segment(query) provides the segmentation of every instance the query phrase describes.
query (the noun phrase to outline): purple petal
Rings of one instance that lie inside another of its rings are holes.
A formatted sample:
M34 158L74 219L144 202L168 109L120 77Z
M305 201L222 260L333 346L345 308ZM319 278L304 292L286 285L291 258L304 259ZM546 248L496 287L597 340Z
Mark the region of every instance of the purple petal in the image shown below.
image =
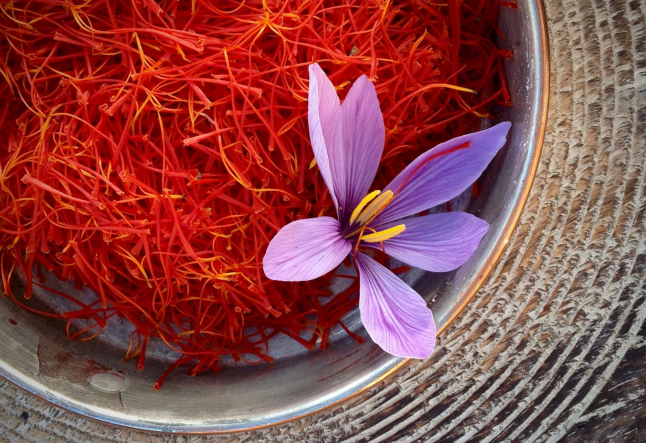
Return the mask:
M317 63L310 65L309 70L310 79L308 101L308 120L311 143L319 170L327 186L337 210L339 206L334 185L332 163L333 152L343 152L342 130L339 117L341 113L340 102L334 87Z
M297 220L283 227L270 242L263 260L263 268L266 276L271 279L281 281L305 281L317 278L336 268L350 252L352 247L350 243L340 235L340 224L337 220L330 217L319 217L309 219Z
M406 229L403 233L383 242L385 253L409 265L432 272L448 272L461 266L473 253L488 230L488 223L470 214L462 212L450 212L411 218L392 223L394 224L405 224ZM381 244L368 244L373 247L380 248Z
M343 129L343 151L335 152L331 160L335 191L339 204L342 208L339 217L343 226L349 220L351 213L368 192L375 177L384 147L385 133L383 118L374 85L364 75L355 81L341 107L341 125Z
M359 303L362 322L372 339L387 352L398 357L409 358L426 358L431 355L435 345L435 325L432 313L421 296L390 271L366 255L359 253L355 256L360 278L360 299Z
M393 200L371 225L375 226L409 216L443 203L459 195L479 177L505 142L510 123L505 122L483 131L458 137L437 146L421 155L402 171L386 188L397 194ZM466 143L470 143L469 147L461 149Z

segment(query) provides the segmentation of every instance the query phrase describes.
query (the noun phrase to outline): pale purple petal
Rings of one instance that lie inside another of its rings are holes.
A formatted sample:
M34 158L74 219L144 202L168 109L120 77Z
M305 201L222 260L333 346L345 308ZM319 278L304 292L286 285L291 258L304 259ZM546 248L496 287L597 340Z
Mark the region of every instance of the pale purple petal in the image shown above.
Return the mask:
M458 268L471 256L488 230L489 226L487 222L470 214L462 212L449 212L411 218L392 223L392 225L403 224L407 227L404 232L390 239L383 242L385 253L411 266L433 272L447 272ZM382 245L375 243L367 244L380 249ZM388 224L379 229L389 228Z
M363 74L352 86L341 106L341 119L340 123L343 129L343 150L334 152L331 158L332 171L336 196L342 209L338 214L343 226L347 223L353 210L365 196L368 192L376 174L384 147L385 133L383 118L374 85Z
M311 144L320 173L326 184L338 212L338 202L334 186L332 163L333 152L343 152L342 129L340 123L341 108L339 99L333 85L316 62L309 67L309 73L310 79L308 101L308 120Z
M418 213L454 198L475 182L505 143L510 124L505 122L483 131L458 137L437 146L421 155L402 171L386 188L397 194L393 200L371 225L383 224ZM466 143L471 143L467 148L454 150Z
M359 253L355 256L360 278L360 297L359 304L362 323L375 343L387 352L398 357L409 358L426 358L431 355L435 345L435 335L436 331L432 313L421 296L389 270L364 254Z
M266 276L271 279L281 281L305 281L317 278L336 268L350 252L352 247L350 243L340 235L340 224L336 219L329 217L318 217L309 219L297 220L283 227L270 242L263 260L263 268Z

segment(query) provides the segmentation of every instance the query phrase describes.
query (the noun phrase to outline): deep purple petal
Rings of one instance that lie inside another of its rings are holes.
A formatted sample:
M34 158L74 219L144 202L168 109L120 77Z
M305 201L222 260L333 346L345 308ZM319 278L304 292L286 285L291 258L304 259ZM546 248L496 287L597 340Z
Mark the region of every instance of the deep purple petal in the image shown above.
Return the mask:
M352 247L350 243L340 235L340 224L336 219L329 217L318 217L309 219L297 220L283 227L270 242L263 260L263 268L266 276L271 279L281 281L305 281L317 278L336 268L350 252Z
M435 345L435 335L436 331L432 313L421 296L390 271L366 255L358 253L356 257L356 262L360 277L360 298L359 303L362 322L372 339L387 352L398 357L409 358L426 358L431 355Z
M462 212L450 212L411 218L391 223L394 224L403 224L407 227L404 232L390 239L383 242L385 253L409 265L432 272L448 272L461 266L473 253L488 230L489 226L487 222L470 214ZM366 244L379 249L382 245L375 243ZM386 224L383 228L390 227Z
M511 123L505 122L483 131L458 137L437 146L421 155L402 171L386 188L397 194L393 200L371 225L376 226L415 214L445 202L459 195L479 177L506 141L506 137ZM470 143L470 147L455 150L466 143Z
M331 161L335 191L339 204L342 208L339 217L343 226L349 220L351 213L368 192L376 174L384 147L385 133L383 118L374 85L363 74L352 86L341 106L341 119L340 123L343 129L343 150L339 152L334 151Z
M311 144L319 170L327 186L338 212L338 202L334 185L332 163L333 152L343 152L342 129L340 123L341 108L339 99L333 85L316 62L309 67L309 73L310 79L308 101L308 120Z

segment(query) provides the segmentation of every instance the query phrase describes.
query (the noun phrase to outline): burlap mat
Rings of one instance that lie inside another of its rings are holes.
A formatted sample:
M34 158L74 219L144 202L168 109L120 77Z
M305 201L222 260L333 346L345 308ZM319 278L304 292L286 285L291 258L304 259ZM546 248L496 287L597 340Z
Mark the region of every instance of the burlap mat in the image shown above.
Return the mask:
M179 437L154 435L106 426L61 410L19 390L6 382L0 382L0 439L37 442L136 441L398 441L536 441L629 442L646 441L645 346L643 326L646 315L646 45L646 2L618 0L548 0L547 8L552 63L550 114L543 154L528 204L506 251L491 277L464 311L440 337L440 347L431 361L409 365L375 388L335 408L280 427L226 437Z

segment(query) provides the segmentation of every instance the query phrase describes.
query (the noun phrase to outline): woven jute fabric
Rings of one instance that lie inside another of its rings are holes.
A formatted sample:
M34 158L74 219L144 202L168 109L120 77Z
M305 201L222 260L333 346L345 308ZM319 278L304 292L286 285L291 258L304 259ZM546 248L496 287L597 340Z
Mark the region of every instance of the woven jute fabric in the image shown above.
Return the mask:
M56 408L5 382L0 382L0 440L46 442L161 441L316 441L543 442L560 440L578 442L646 442L646 330L646 114L646 5L645 1L605 0L550 0L546 3L551 53L551 92L546 140L536 178L520 223L492 275L456 320L440 336L438 349L430 361L410 364L374 388L334 408L285 425L244 434L204 437L164 436L104 425Z

